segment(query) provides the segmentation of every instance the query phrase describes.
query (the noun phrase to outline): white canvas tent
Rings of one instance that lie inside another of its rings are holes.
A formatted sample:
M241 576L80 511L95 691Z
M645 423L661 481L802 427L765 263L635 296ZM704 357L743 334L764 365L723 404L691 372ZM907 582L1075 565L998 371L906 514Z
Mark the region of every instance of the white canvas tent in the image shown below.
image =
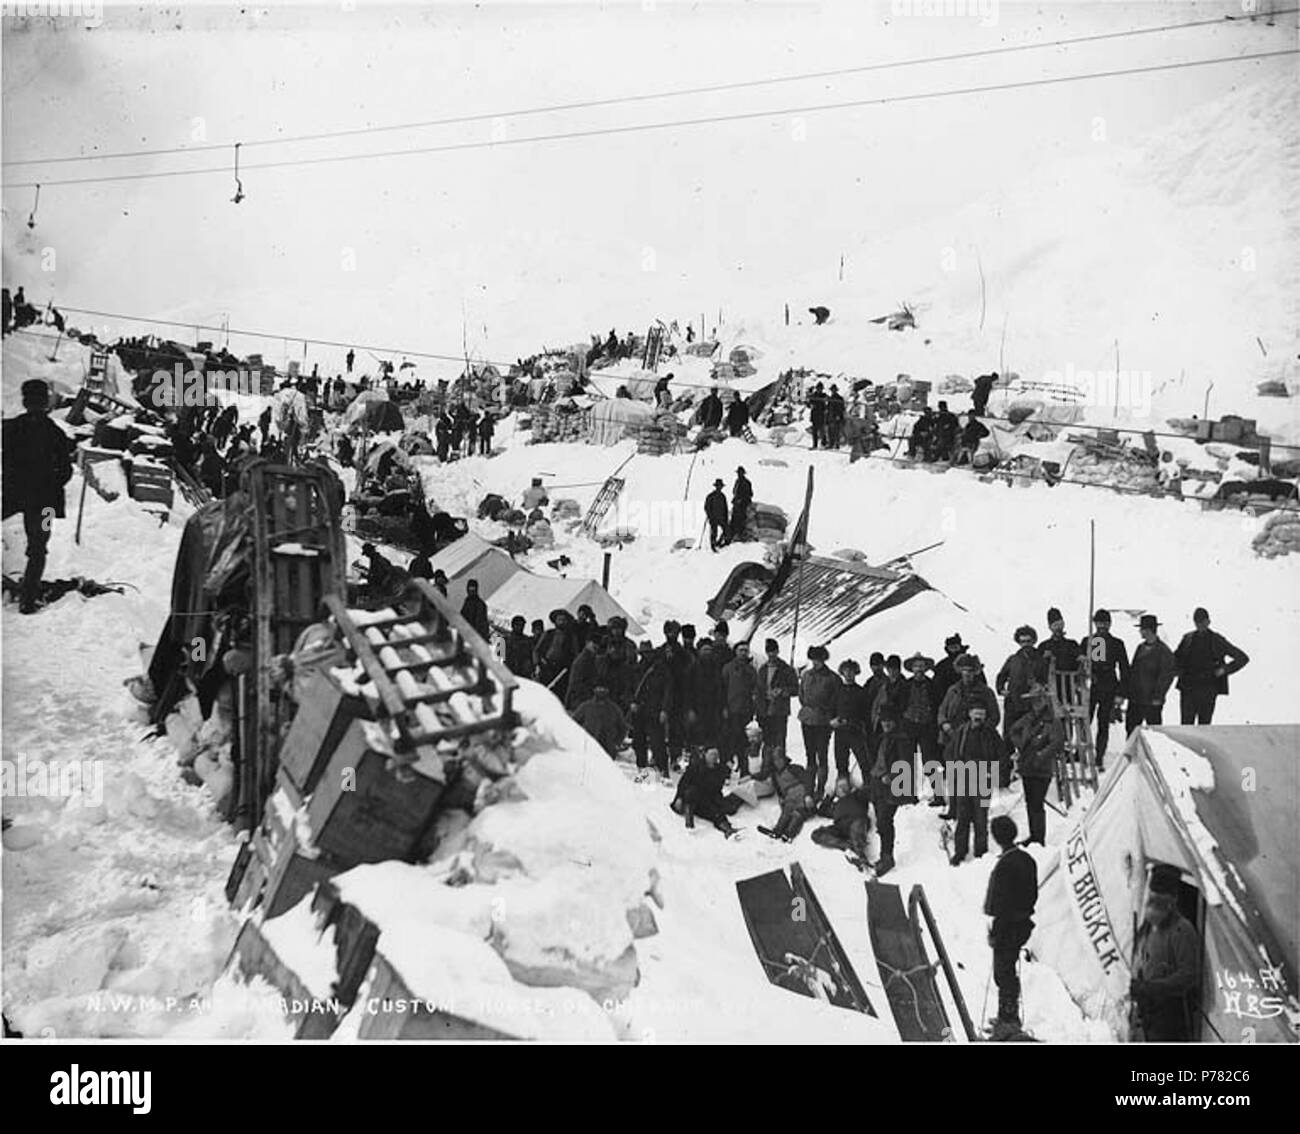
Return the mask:
M480 595L485 601L510 578L523 569L507 554L471 531L430 557L433 570L443 570L448 580L448 599L457 610L463 605L468 580L472 578L478 582Z
M1042 878L1030 951L1060 974L1071 994L1089 1016L1107 1021L1118 1036L1126 1037L1134 940L1153 864L1172 864L1182 872L1181 907L1195 919L1203 941L1200 1001L1193 1020L1193 1037L1208 1042L1296 1042L1300 1037L1300 1008L1296 985L1300 841L1296 820L1300 726L1294 725L1138 728L1105 778L1093 803L1060 847L1060 856Z
M547 621L551 610L563 609L576 616L578 608L584 604L590 606L599 622L606 623L610 617L617 615L627 620L629 637L640 637L645 631L612 597L596 580L547 577L535 575L522 569L486 598L491 621L498 626L508 626L513 615L523 615L530 624L535 618Z

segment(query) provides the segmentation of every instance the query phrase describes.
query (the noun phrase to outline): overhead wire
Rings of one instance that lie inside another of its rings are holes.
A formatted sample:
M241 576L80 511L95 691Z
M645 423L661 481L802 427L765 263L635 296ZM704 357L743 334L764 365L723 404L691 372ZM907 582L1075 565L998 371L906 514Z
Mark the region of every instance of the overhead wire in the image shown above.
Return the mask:
M616 96L437 118L405 123L379 125L242 141L245 148L294 144L430 128L589 109L795 83L830 79L910 67L954 62L1121 39L1241 22L1232 16L1207 19L988 48L801 73ZM101 153L3 160L3 166L48 165L88 161L115 160L228 150L230 142ZM1274 16L1300 12L1300 6L1269 13Z
M931 91L925 91L789 107L756 110L665 121L610 126L526 136L441 144L361 153L350 153L264 162L241 166L243 171L314 167L358 161L365 161L581 139L830 112L840 110L1044 87L1083 81L1159 73L1214 65L1250 62L1300 54L1300 47L1199 59ZM115 183L230 173L228 166L165 170L74 178L41 180L42 187ZM34 188L38 181L8 183L4 189Z

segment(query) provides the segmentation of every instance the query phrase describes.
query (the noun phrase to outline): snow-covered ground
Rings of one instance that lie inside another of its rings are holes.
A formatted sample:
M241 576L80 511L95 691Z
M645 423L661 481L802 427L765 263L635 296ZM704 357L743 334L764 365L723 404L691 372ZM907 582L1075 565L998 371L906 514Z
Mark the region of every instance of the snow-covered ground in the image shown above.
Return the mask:
M1004 366L1031 377L1109 365L1118 339L1122 364L1153 375L1150 412L1120 414L1143 428L1200 410L1212 380L1211 414L1239 412L1278 437L1300 442L1295 399L1256 399L1255 383L1272 377L1296 386L1297 85L1291 76L1265 79L1198 106L1140 147L1034 171L965 210L864 245L849 264L872 263L872 279L784 281L752 319L728 320L728 340L761 347L764 364L887 379L901 370L932 379ZM109 505L90 493L81 545L72 542L80 476L69 485L70 519L56 524L47 575L128 583L126 595L67 596L34 618L2 608L4 760L87 762L80 795L5 796L3 991L5 1016L28 1035L82 1036L283 1034L225 981L216 986L217 1011L189 1007L211 994L238 928L221 892L236 846L203 790L182 784L167 741L141 741L146 726L120 681L139 670L139 643L152 643L165 615L184 506L164 524L126 498ZM809 536L818 553L856 547L876 563L941 540L914 563L935 590L868 621L831 644L832 662L873 652L939 655L944 637L956 629L992 669L1012 650L1011 629L1059 605L1077 637L1088 613L1089 527L1096 523L1096 604L1116 611L1116 632L1133 646L1137 613L1156 612L1174 643L1198 604L1252 657L1215 716L1225 724L1294 718L1293 652L1300 630L1300 579L1290 558L1258 559L1249 546L1258 521L1238 513L1069 485L983 483L967 471L934 472L781 446L730 441L695 456L634 457L620 473L628 483L611 523L639 528L638 539L613 552L610 591L657 639L665 617L707 625L704 606L737 562L760 558L760 544L697 551L705 492L743 464L760 499L798 515L810 466L817 480ZM886 1039L889 1028L770 987L753 953L735 897L735 881L795 859L802 863L878 1012L886 1008L867 934L861 876L804 834L788 848L756 835L776 810L770 801L736 820L748 830L730 843L706 826L689 833L669 810L670 788L640 784L619 799L620 815L655 825L660 932L635 943L642 982L612 1013L614 1033L625 1038L716 1041ZM632 446L530 445L506 423L497 456L421 467L430 496L450 512L472 516L488 491L516 500L533 475L585 507ZM989 955L981 909L991 858L950 868L933 811L917 806L899 812L897 884L924 884L974 1014L989 1000ZM1055 972L1027 963L1023 1003L1027 1027L1044 1040L1100 1041L1111 1038L1073 1006ZM87 352L65 342L51 364L52 341L23 333L4 340L3 406L14 413L20 380L39 375L70 389L81 383ZM534 571L567 554L570 574L600 578L603 549L557 524L557 546L528 557ZM776 326L777 297L796 291L833 309L828 326ZM916 303L921 330L894 337L864 322L906 299ZM22 570L21 522L4 523L4 571ZM1094 202L1063 220L1052 188L1069 178L1071 203ZM1015 790L994 801L1025 823ZM1088 420L1107 420L1109 404L1086 407ZM1049 843L1061 837L1061 820L1049 813Z

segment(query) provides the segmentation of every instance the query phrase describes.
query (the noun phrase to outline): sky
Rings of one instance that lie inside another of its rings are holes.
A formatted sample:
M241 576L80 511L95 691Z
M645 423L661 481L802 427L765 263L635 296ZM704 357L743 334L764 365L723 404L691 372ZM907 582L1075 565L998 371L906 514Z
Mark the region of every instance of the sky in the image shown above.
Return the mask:
M106 7L96 28L75 20L5 20L3 46L3 160L220 144L218 152L5 167L5 284L69 307L220 323L259 330L507 360L600 331L642 328L653 318L716 322L747 313L775 317L787 281L797 310L819 301L806 290L818 271L871 276L871 241L1015 186L1044 164L1096 151L1100 121L1106 145L1123 146L1226 91L1256 64L1221 66L825 111L812 106L1291 47L1295 27L1240 23L1128 39L542 114L510 114L520 109L816 72L1240 14L1241 3L1012 3L972 0L830 3L394 4L358 2L325 5ZM747 121L266 170L247 168L264 162L489 141L635 124L771 111ZM482 121L288 144L253 145L263 139L486 114ZM49 185L60 178L215 167L223 172L92 185ZM241 141L244 201L232 204L234 142ZM268 359L300 356L302 343L260 344ZM24 228L34 197L26 182L43 181L35 229ZM1062 226L1068 226L1071 186L1061 185Z

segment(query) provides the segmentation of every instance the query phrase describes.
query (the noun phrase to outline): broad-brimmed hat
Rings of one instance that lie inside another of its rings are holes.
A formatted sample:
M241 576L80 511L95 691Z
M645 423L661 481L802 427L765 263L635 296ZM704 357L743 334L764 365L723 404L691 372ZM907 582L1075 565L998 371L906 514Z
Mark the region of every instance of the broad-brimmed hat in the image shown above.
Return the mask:
M918 651L908 657L904 663L904 668L912 672L919 672L923 673L933 668L934 664L934 659L927 657Z
M1158 618L1153 614L1143 614L1138 621L1139 629L1155 631L1160 624Z

